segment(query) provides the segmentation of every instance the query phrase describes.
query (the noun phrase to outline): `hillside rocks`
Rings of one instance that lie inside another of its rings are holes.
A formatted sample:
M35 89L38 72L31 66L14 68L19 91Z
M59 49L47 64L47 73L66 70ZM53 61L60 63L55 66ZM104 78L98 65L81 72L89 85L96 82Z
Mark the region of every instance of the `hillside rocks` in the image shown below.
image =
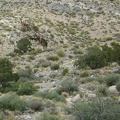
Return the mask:
M110 94L113 94L118 95L119 93L117 89L116 90L116 85L112 85L114 86L110 86L108 89Z

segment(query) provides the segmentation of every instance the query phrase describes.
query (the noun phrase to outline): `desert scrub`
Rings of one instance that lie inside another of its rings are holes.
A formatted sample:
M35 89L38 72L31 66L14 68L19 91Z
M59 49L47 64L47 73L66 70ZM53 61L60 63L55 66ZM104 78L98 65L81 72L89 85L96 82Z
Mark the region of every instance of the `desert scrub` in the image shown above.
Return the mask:
M81 78L82 77L86 77L90 76L90 72L88 70L84 70L86 71L80 73Z
M33 110L36 111L40 111L44 110L45 104L44 100L37 98L31 98L27 100L26 99L27 106L28 108Z
M104 80L105 80L107 86L109 86L116 85L120 80L120 75L111 75L107 77L106 76Z
M29 52L27 53L31 55L36 55L40 53L42 53L42 49L34 49Z
M44 62L40 65L45 68L50 66L52 64L49 62Z
M28 55L28 61L34 60L35 58L35 56L34 55L30 55L29 57Z
M58 56L60 57L64 57L65 55L64 51L62 50L58 50L60 51L57 51Z
M60 120L58 116L50 114L49 112L42 112L42 113L36 116L36 120Z
M68 74L69 73L69 69L65 68L66 69L63 69L62 75L64 76Z
M26 109L26 102L20 99L19 96L14 93L10 94L7 94L4 96L0 98L0 109L5 110L7 109L12 111L16 110L23 111Z
M77 48L73 48L73 53L76 54L83 54L83 52L79 49Z
M64 80L60 85L59 87L58 85L58 89L57 87L56 92L58 92L60 95L62 92L66 92L70 94L71 94L75 91L78 91L78 85L73 81L68 80Z
M99 99L94 101L89 102L83 101L78 101L73 107L71 111L71 113L75 116L75 120L119 120L120 116L119 111L120 113L120 103L119 105L118 101L116 101L108 99L102 100L103 99Z
M106 85L102 84L98 86L96 93L100 96L107 96L108 95L108 91Z
M51 110L49 111L54 110L52 112L56 111L55 110L55 106L53 102L52 101L40 98L38 98L31 96L33 97L28 97L28 100L26 97L26 103L28 108L34 110L34 111L38 111L49 110L47 111Z
M65 100L62 96L55 92L36 92L34 95L34 96L48 99L53 100L64 102L65 102Z
M25 68L27 69L20 69L18 72L18 76L19 74L20 78L25 78L29 80L33 80L35 77L35 76L31 68L29 67Z
M53 61L58 61L59 59L59 57L57 56L50 56L46 59Z
M34 94L34 93L36 90L35 85L34 87L33 83L28 82L24 82L20 84L18 89L17 92L18 95L29 95Z
M58 70L60 66L58 65L60 64L52 64L50 68L52 69L50 70Z
M6 112L0 111L0 120L16 120L15 115L14 117L13 113L9 112L8 110L8 112L4 111Z

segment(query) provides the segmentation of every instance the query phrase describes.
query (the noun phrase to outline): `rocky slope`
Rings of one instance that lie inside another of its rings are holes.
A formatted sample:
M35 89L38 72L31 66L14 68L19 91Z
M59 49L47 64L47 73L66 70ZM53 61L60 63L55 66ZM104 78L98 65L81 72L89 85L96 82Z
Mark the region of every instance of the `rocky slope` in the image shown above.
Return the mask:
M115 0L112 2L109 0L48 0L0 0L0 57L6 57L11 60L14 66L14 71L19 71L22 69L30 68L35 76L34 80L37 86L40 86L40 91L46 91L46 90L50 91L54 90L54 87L59 85L61 81L66 80L71 80L79 82L84 79L79 76L83 73L86 72L86 70L78 70L74 65L76 58L81 54L85 52L88 47L95 45L100 46L105 44L110 45L111 42L115 41L119 43L120 41L120 0ZM17 55L13 52L16 47L17 43L20 39L29 35L34 35L35 33L41 35L48 41L48 45L47 49L43 49L43 47L36 41L31 40L32 46L37 52L36 54L32 53L27 53L23 55ZM116 71L119 72L119 64L114 63L101 69L93 70L87 69L87 76L92 77L104 76L116 73ZM82 93L86 92L88 97L96 97L96 93L88 91L85 86L80 86ZM76 101L77 95L76 93L75 95L67 99L69 105L75 102L70 103L71 99ZM21 20L29 25L30 29L28 30L24 29L22 23L21 25ZM52 70L51 66L55 64L59 64L60 68L57 70ZM28 115L20 115L26 120L32 120L33 118ZM62 75L64 69L68 69L69 71L67 75L65 76ZM51 56L53 60L49 60ZM52 57L57 57L56 59Z

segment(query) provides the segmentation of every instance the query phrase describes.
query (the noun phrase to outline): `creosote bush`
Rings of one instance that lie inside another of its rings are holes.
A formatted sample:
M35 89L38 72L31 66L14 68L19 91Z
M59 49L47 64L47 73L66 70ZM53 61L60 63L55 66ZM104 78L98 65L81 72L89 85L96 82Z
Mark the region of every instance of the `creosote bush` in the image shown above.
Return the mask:
M116 85L120 80L120 75L110 75L112 76L105 77L105 81L107 86L109 86Z
M73 81L68 80L64 80L61 84L57 89L56 91L60 94L63 92L67 92L67 93L71 94L75 91L78 91L78 85Z
M37 90L36 89L33 85L33 83L28 82L24 82L20 84L18 89L17 92L18 95L28 95L35 94L33 93Z
M65 68L66 69L63 69L62 75L64 76L69 73L69 69Z
M44 110L45 104L43 100L42 99L32 98L26 101L27 105L27 107L35 111L40 111Z
M119 111L120 113L120 103L119 105L118 101L114 101L109 99L105 99L105 100L100 99L98 100L93 101L89 102L83 101L78 101L73 107L71 111L71 113L75 116L75 120L119 120L120 116Z
M26 102L20 99L19 96L13 93L14 94L7 94L4 96L0 98L0 109L5 110L7 109L12 111L16 110L23 111L26 109Z
M18 71L18 73L20 77L20 79L26 78L25 79L31 80L35 78L34 74L31 68L25 68L27 69L22 69Z
M65 100L62 96L55 92L36 92L34 95L34 96L39 97L46 98L47 99L54 100L58 101L65 102Z
M59 59L59 57L57 56L50 56L46 59L53 61L58 61Z
M50 69L51 67L51 70L58 70L60 66L58 65L60 64L55 64L51 65Z
M64 51L61 50L60 49L57 53L59 57L64 57L65 55Z
M42 113L36 116L36 120L60 120L59 117L58 117L55 115L53 115L48 112L42 112Z

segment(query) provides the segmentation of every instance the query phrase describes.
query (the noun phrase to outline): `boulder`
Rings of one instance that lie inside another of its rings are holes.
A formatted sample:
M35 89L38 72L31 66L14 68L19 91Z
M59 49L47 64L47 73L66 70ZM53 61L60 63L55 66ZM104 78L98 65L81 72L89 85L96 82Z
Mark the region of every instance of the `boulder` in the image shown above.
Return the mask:
M118 95L119 93L116 87L116 85L112 85L114 86L110 86L108 89L109 93Z
M78 94L72 98L71 101L74 102L75 102L80 99L80 95Z

